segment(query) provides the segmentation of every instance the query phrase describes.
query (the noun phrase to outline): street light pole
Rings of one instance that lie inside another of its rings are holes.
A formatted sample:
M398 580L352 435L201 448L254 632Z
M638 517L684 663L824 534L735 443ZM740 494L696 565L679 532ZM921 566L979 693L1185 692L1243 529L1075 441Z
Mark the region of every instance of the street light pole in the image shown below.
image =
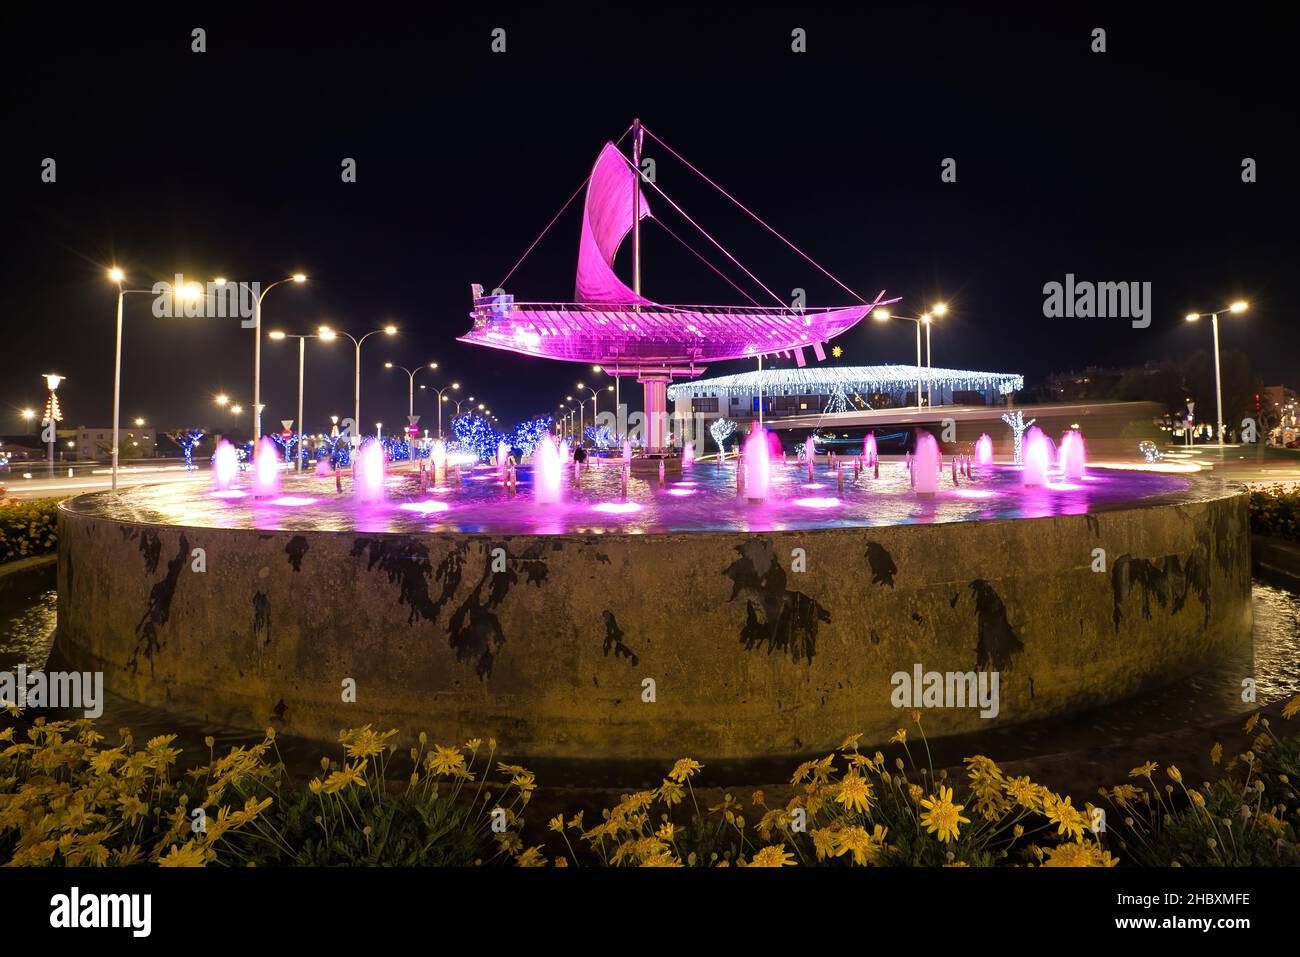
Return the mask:
M361 345L368 337L382 332L387 335L393 335L397 334L397 328L390 324L362 335L359 339L346 332L335 330L327 325L319 326L318 333L323 338L331 338L337 335L345 336L354 343L355 351L354 378L354 410L352 438L352 443L354 447L359 444L361 435L360 416L360 380Z
M1211 318L1214 349L1216 400L1216 425L1217 443L1220 449L1224 449L1224 429L1222 399L1220 354L1218 328L1218 313L1224 311L1235 313L1244 313L1248 308L1248 304L1244 301L1235 301L1225 310L1221 310L1207 314L1195 313L1190 313L1185 317L1187 321L1193 322L1206 315Z
M303 406L305 358L305 341L310 338L320 338L329 341L336 337L332 334L287 334L276 330L268 334L271 339L299 339L298 401L297 408L297 423L298 427L296 453L297 463L296 470L302 472L302 447L304 435Z
M460 387L459 382L453 382L449 386L445 386L441 389L434 390L438 397L438 433L439 439L443 439L442 420L442 405L445 400L443 393L448 390L459 391ZM460 402L456 402L457 410L457 417L459 417L459 412Z
M254 334L255 340L253 410L253 448L256 449L261 435L260 370L261 319L262 301L269 291L279 285L287 282L304 283L307 277L300 272L293 275L276 281L263 288L254 301ZM224 280L217 280L220 284L224 285Z
M922 370L921 335L922 319L896 315L883 308L878 307L871 312L872 318L883 321L891 318L913 322L916 326L916 404L918 410L922 408Z

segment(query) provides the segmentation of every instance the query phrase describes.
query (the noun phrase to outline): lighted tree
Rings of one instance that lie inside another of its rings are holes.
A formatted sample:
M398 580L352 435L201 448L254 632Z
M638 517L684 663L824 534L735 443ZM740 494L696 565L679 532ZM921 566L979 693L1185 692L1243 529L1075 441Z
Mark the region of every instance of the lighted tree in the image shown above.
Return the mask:
M848 404L844 384L841 382L837 381L832 388L828 404L825 410L826 413L839 413L848 411Z
M207 433L202 429L175 431L165 433L181 450L183 454L187 471L193 471L193 451L195 446L199 444L202 438Z
M1024 465L1022 447L1024 433L1037 419L1030 419L1027 423L1023 418L1023 412L1017 409L1010 413L1003 414L1002 419L1012 428L1014 441L1013 450L1013 460L1016 465Z
M726 455L725 441L736 431L736 422L725 418L720 418L711 423L709 431L719 448L720 455Z

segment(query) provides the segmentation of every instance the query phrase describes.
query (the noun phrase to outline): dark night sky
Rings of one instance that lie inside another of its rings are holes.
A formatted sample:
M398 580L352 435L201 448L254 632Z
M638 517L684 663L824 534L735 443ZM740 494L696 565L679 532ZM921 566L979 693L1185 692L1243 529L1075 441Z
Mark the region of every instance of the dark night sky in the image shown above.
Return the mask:
M268 281L302 268L312 281L267 296L265 327L307 332L323 319L355 333L395 320L403 335L366 342L362 422L398 423L405 411L406 378L381 366L438 361L508 422L551 410L588 368L491 352L453 342L468 327L469 283L493 287L585 176L605 139L619 136L634 115L863 295L886 287L911 313L942 297L952 310L934 336L935 365L1025 373L1030 378L1090 364L1130 364L1209 346L1209 328L1183 322L1184 312L1246 297L1252 312L1223 322L1224 347L1246 351L1269 381L1300 385L1300 341L1286 303L1297 299L1297 129L1293 76L1295 23L1236 4L1208 19L1189 13L999 13L905 6L842 12L679 11L473 14L335 14L115 12L113 20L5 17L4 34L4 246L0 289L5 375L0 385L0 431L20 431L17 409L44 401L40 372L62 371L68 424L106 425L110 420L114 296L103 270L116 262L141 286L175 274ZM146 296L128 300L123 414L166 427L221 424L210 398L221 390L251 404L252 335L232 320L155 320ZM804 286L813 304L845 302L841 292L652 145L661 186L779 293ZM1082 279L1153 282L1154 323L1143 331L1122 320L1044 319L1041 286L1070 272ZM644 250L645 293L660 302L734 302L737 294L651 227ZM508 286L522 300L570 299L579 225L576 203ZM308 343L308 425L351 406L351 346ZM839 340L852 364L912 361L911 325L864 323ZM268 424L295 415L296 347L265 342L263 380ZM1091 27L1107 28L1109 53L1089 53ZM208 29L208 53L189 53L191 27ZM341 158L357 158L359 183L340 183ZM808 30L809 53L789 52L791 28ZM492 27L508 30L508 53L489 53ZM1258 159L1259 183L1239 181L1244 156ZM958 183L940 183L941 158L957 159ZM40 183L40 161L57 159L58 183ZM429 426L435 404L416 400ZM751 368L731 362L711 374Z

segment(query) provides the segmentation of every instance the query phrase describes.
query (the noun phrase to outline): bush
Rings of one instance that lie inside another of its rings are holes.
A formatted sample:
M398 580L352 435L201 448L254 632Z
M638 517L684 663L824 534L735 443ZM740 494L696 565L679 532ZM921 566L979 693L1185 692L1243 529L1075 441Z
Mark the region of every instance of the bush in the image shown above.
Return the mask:
M9 502L0 506L0 563L51 553L57 549L57 498L41 499Z
M1300 486L1286 487L1278 485L1263 489L1252 490L1249 495L1249 514L1252 534L1270 535L1300 541Z

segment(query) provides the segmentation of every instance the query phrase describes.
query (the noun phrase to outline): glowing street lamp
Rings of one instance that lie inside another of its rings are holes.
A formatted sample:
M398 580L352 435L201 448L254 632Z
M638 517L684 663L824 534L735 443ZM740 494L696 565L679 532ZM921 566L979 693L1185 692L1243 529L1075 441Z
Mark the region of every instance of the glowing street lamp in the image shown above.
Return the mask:
M296 470L301 473L303 465L303 451L302 446L304 435L303 419L304 415L303 406L305 355L305 343L308 338L320 338L330 342L336 337L332 335L327 337L320 334L287 334L281 331L274 331L269 333L269 337L276 340L295 339L299 341L298 398L297 411L297 443L295 451L296 463Z
M269 291L279 285L290 282L297 284L306 283L307 277L302 273L295 273L288 277L275 281L263 288L254 301L254 331L255 345L254 368L253 417L253 447L256 448L261 434L260 424L263 406L260 401L260 367L261 321L262 302ZM219 278L217 283L224 285L226 280Z
M351 440L354 446L360 443L360 387L361 345L368 337L381 333L391 336L397 334L397 327L391 323L380 328L364 334L359 339L343 331L333 329L327 325L323 325L318 328L318 333L322 339L331 339L339 335L344 336L353 342L355 347L354 388L354 406L353 429Z
M933 407L931 351L930 346L930 328L934 319L945 315L947 311L946 303L939 302L928 312L922 314L921 319L926 329L926 352L927 384L926 388L927 404Z
M871 313L873 320L886 321L892 318L913 322L916 326L916 350L917 354L916 363L917 408L921 409L922 405L921 388L922 383L921 368L921 334L922 320L918 318L894 315L889 310L882 307L877 307Z
M396 368L400 369L408 374L409 383L408 394L408 419L413 419L414 415L413 410L414 377L417 372L426 369L436 370L439 365L435 362L430 362L426 365L417 367L413 370L403 366L396 365L390 361L386 361L384 365L389 369Z
M1210 313L1190 313L1185 316L1186 321L1193 322L1208 315L1212 320L1212 326L1214 346L1216 393L1217 431L1218 445L1222 449L1224 445L1224 431L1221 386L1220 357L1218 330L1218 312L1227 312L1237 314L1244 313L1248 308L1248 303L1241 299L1232 303L1225 309Z
M107 277L117 286L118 292L116 310L116 328L114 370L113 427L111 461L111 489L117 489L120 435L120 405L124 299L126 295L133 294L155 295L152 289L127 289L122 286L127 277L121 268L113 267L108 270ZM193 298L195 283L176 291L183 298Z
M442 423L442 406L444 402L450 401L443 393L449 390L454 391L459 391L460 387L460 382L452 382L451 384L440 389L434 390L438 396L438 435L440 439L443 438ZM460 403L456 402L458 418Z

